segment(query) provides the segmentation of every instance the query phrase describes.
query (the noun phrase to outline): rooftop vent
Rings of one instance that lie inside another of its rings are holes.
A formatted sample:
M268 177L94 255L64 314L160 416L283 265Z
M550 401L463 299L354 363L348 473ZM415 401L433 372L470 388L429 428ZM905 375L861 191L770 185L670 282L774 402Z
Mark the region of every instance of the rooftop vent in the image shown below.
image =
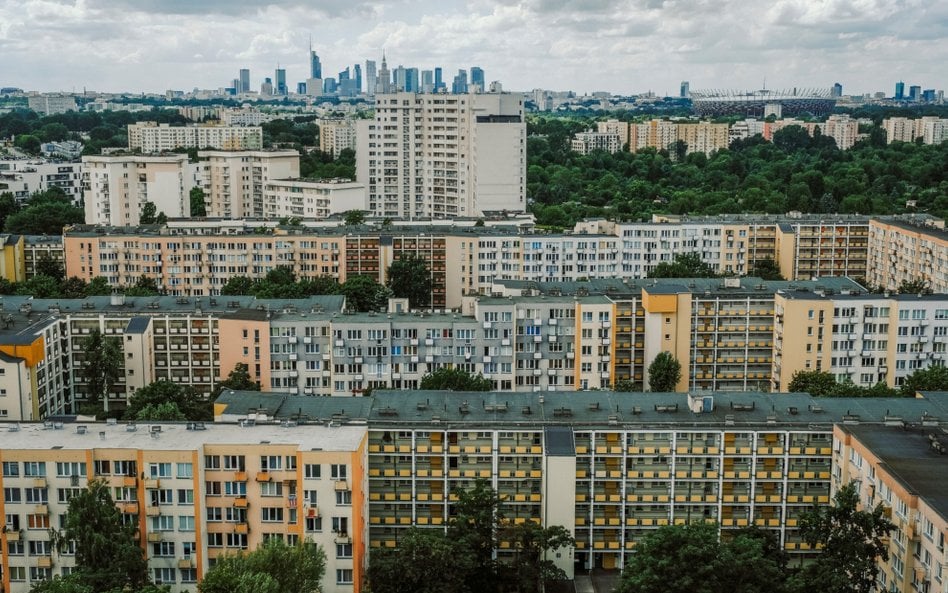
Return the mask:
M735 411L753 411L756 406L756 402L751 402L750 404L744 403L738 403L730 402L730 408Z
M678 410L678 404L677 403L673 404L655 404L653 409L657 412L664 413L676 413Z
M572 409L568 407L559 407L554 409L554 417L572 417Z
M824 411L823 410L822 406L815 404L811 404L809 405L808 406L808 410L812 413L821 413Z
M83 425L80 425L76 426L76 433L79 434L86 434L87 432L87 426Z
M396 409L388 405L387 407L379 409L379 415L384 416L391 417L398 416L398 413Z
M946 454L946 448L939 440L937 436L933 434L929 434L928 437L930 444L931 449L936 452L942 455Z
M532 411L530 406L523 406L521 410L522 415L531 415Z

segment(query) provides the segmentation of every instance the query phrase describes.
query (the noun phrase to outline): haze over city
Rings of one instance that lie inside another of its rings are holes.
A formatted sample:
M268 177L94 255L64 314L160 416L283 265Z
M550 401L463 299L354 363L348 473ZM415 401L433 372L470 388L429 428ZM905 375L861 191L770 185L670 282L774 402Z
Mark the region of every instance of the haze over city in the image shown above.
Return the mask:
M245 0L173 1L113 0L0 0L0 52L4 56L3 83L38 91L77 90L162 92L168 89L214 88L228 85L239 68L250 68L255 87L278 66L286 69L289 84L306 79L309 37L327 72L335 73L351 64L380 59L383 48L391 66L444 67L446 73L479 64L489 80L500 80L509 89L543 88L592 92L676 94L681 80L690 80L692 88L781 88L843 84L847 94L880 91L891 93L894 82L901 79L930 88L944 88L948 48L948 3L931 0L831 0L823 2L780 0L772 3L673 1L478 0L470 2L422 0L386 2L329 0L316 3L292 0L262 4Z

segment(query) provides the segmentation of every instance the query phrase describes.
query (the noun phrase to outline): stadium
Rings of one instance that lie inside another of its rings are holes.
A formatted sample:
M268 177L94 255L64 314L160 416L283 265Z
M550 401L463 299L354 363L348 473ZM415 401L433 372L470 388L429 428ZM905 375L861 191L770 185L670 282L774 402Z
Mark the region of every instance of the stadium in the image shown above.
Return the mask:
M775 112L782 117L790 117L803 115L824 116L831 114L837 100L832 97L829 89L793 89L789 91L765 90L745 92L721 90L697 91L690 91L694 112L702 116L715 116L742 115L754 117L764 117L771 112Z

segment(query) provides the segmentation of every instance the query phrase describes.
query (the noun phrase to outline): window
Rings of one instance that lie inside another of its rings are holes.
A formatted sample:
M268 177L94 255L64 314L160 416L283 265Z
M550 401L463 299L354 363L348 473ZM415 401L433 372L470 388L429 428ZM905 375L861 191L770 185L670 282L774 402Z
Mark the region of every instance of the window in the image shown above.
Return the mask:
M261 496L268 497L278 497L283 495L283 482L265 482L260 484Z
M221 460L220 456L214 455L204 455L204 461L205 469L213 470L221 468Z
M5 503L20 503L22 500L22 494L20 488L4 488L4 499Z
M332 517L332 531L338 534L343 535L348 535L348 517Z
M10 566L9 571L10 581L26 581L26 568L21 566Z
M181 583L193 583L197 582L197 570L194 568L181 568L180 571Z
M263 507L261 510L261 520L264 522L283 522L283 507Z
M207 507L206 510L207 522L222 522L222 507Z
M94 468L94 473L96 476L105 475L111 475L111 462L108 460L97 460L93 462Z
M245 457L242 455L225 455L223 458L223 465L224 469L234 471L246 471L246 466Z
M247 534L232 533L228 533L226 539L227 546L230 547L243 549L247 549L248 545L248 539Z
M2 467L2 472L4 477L19 477L19 462L3 462Z
M48 515L42 514L31 514L27 516L27 525L28 529L48 529L50 526Z
M222 492L221 482L217 481L207 481L205 484L205 489L206 495L215 496L221 496Z
M353 581L353 569L336 569L336 580L337 584L351 584Z
M178 531L194 531L195 527L194 515L184 515L178 517Z
M336 480L347 480L347 465L341 464L331 464L331 479Z
M176 581L175 568L162 567L160 568L154 568L154 580L156 584L162 584L175 583Z
M262 471L276 470L280 470L282 467L282 460L281 456L275 455L269 456L260 456L260 466Z
M347 490L343 491L336 491L336 505L351 505L352 503L351 491Z
M86 464L78 462L56 462L56 468L57 470L56 475L59 477L82 476L86 476Z
M152 478L172 478L172 463L149 463L149 476Z
M175 542L165 541L153 543L152 550L153 556L158 557L175 557Z
M177 503L180 505L193 505L194 501L194 493L193 489L177 489Z
M246 482L241 482L232 481L224 483L224 494L228 496L246 496Z
M159 516L151 517L151 531L174 531L174 516L161 515Z
M193 478L193 467L192 463L177 463L177 478Z
M305 523L305 529L308 531L322 531L322 517L307 517Z
M336 544L336 558L352 558L353 549L352 544Z
M46 477L46 462L32 462L28 461L24 463L24 476L31 477Z
M25 499L28 504L48 504L48 492L46 488L34 488L25 488Z
M219 547L223 547L224 533L207 533L206 535L208 543L208 547L212 548Z
M152 506L163 505L169 505L174 503L173 496L173 489L155 489L148 491L150 495L150 503Z
M137 462L133 460L121 460L113 462L113 471L114 475L118 475L130 477L137 477Z
M308 479L321 479L321 464L305 464L304 469L304 477Z

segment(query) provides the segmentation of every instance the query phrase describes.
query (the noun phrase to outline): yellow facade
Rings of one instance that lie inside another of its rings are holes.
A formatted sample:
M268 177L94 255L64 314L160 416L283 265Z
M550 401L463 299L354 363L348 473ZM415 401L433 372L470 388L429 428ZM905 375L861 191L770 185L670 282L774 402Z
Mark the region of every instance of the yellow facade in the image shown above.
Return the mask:
M26 270L24 246L24 238L20 235L4 235L2 245L2 257L0 257L0 278L4 279L11 283L22 282L26 279Z

